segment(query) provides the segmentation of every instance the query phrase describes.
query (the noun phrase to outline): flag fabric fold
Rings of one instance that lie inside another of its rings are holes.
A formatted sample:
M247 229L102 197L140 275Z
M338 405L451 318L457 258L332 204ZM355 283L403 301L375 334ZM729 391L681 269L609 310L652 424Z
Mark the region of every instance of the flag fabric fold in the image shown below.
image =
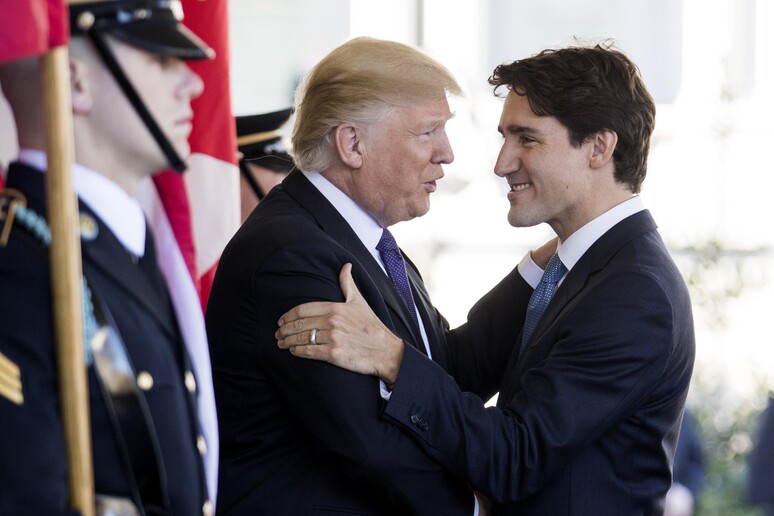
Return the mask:
M22 58L40 55L55 47L68 44L69 39L69 18L67 14L67 7L64 0L3 0L0 9L0 63ZM0 170L0 192L4 187L3 170ZM0 128L11 122L10 120L0 119Z
M67 44L69 40L69 18L64 0L3 0L0 10L0 40L0 63L11 60L42 54L51 48Z

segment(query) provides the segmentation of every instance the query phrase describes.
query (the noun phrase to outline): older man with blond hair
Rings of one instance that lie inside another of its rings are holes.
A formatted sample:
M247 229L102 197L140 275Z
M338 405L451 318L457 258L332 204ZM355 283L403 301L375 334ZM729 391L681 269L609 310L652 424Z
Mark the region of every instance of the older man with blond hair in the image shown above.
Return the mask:
M292 143L298 169L272 190L248 218L223 253L209 302L207 316L222 445L219 508L223 513L278 514L475 514L476 501L466 482L442 469L408 436L380 420L379 380L344 371L324 363L299 360L277 347L274 335L280 315L296 304L317 300L342 301L337 277L343 264L352 262L355 281L382 322L412 346L444 367L446 323L430 302L417 270L400 252L387 227L428 213L431 195L454 156L444 127L452 116L446 96L461 93L458 83L442 65L410 46L392 42L359 37L338 47L311 70L297 93Z

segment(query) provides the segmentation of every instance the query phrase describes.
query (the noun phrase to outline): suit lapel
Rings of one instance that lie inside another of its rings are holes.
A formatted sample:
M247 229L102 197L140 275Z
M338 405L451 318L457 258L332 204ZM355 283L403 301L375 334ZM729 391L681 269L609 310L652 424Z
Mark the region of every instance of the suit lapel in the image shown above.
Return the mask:
M442 345L445 340L445 329L440 326L436 311L431 302L420 275L417 269L411 260L404 254L404 258L407 266L407 272L412 288L414 299L423 321L433 360L446 370L448 365L446 346Z
M347 222L335 208L306 178L299 170L293 170L283 182L281 186L293 199L315 219L325 233L330 235L343 247L356 257L360 266L366 271L371 280L378 288L391 315L391 321L385 321L393 330L400 334L405 333L411 336L413 345L425 353L422 338L407 309L387 275ZM405 332L397 331L396 323L404 326ZM313 210L308 209L313 206Z
M606 266L620 248L628 242L647 232L654 231L657 227L649 211L644 210L628 217L614 226L597 240L584 254L567 275L557 290L537 325L529 342L525 343L520 353L514 353L509 364L509 370L517 370L516 374L506 378L500 392L508 395L501 397L504 403L512 397L519 379L525 369L529 366L528 351L540 341L543 335L560 316L565 308L587 285L590 278ZM520 346L523 333L518 337Z
M532 339L533 342L554 322L568 303L587 285L589 278L606 266L611 259L622 246L646 232L653 231L658 227L647 209L629 216L614 226L591 246L576 264L559 287L537 326Z

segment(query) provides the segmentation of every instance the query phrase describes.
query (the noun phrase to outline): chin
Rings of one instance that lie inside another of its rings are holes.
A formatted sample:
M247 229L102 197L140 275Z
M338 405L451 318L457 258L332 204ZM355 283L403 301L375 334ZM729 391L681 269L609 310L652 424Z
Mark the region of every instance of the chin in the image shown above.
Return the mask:
M536 224L531 224L526 218L517 213L512 212L514 211L509 211L508 216L507 214L507 219L509 223L512 227L528 227Z
M178 144L174 147L179 156L185 161L187 161L191 154L191 148L187 140L183 142Z

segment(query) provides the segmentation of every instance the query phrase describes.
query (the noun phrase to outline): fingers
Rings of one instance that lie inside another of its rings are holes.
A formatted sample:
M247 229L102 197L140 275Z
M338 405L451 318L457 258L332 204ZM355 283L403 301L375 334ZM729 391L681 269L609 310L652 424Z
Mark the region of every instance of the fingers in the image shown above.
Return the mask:
M340 286L346 302L350 302L354 293L358 290L354 283L351 273L352 267L351 263L345 263L340 271L339 280Z
M280 317L277 325L282 326L300 320L322 316L329 313L331 302L319 301L298 305L291 309Z
M311 345L307 344L288 348L290 353L296 357L322 361L330 361L330 350L328 346Z
M318 329L318 336L321 329L327 329L329 326L324 316L318 317L303 317L288 321L284 321L280 318L280 325L278 329L275 333L275 338L279 339L286 338L290 336L296 336L300 339L299 343L309 343L309 337L312 329ZM300 342L306 337L307 342Z
M530 252L531 257L534 263L544 269L551 257L555 254L558 242L558 237L554 237L538 248Z
M345 298L345 302L350 303L363 299L355 283L351 273L352 269L351 263L345 263L340 272L339 280L342 291Z
M295 347L322 345L327 343L326 336L330 333L326 330L315 328L310 329L294 333L288 334L284 336L276 336L278 347L282 349L291 349ZM312 343L311 335L313 330L315 330L315 336L314 343ZM276 333L279 334L280 330Z
M331 311L334 303L330 302L321 301L307 303L296 306L281 316L278 322L278 326L283 326L293 322L328 315ZM351 263L345 263L341 270L339 277L340 285L346 302L351 302L362 298L351 274L352 267ZM295 331L288 331L288 333L293 333L310 329L314 326L298 326Z

